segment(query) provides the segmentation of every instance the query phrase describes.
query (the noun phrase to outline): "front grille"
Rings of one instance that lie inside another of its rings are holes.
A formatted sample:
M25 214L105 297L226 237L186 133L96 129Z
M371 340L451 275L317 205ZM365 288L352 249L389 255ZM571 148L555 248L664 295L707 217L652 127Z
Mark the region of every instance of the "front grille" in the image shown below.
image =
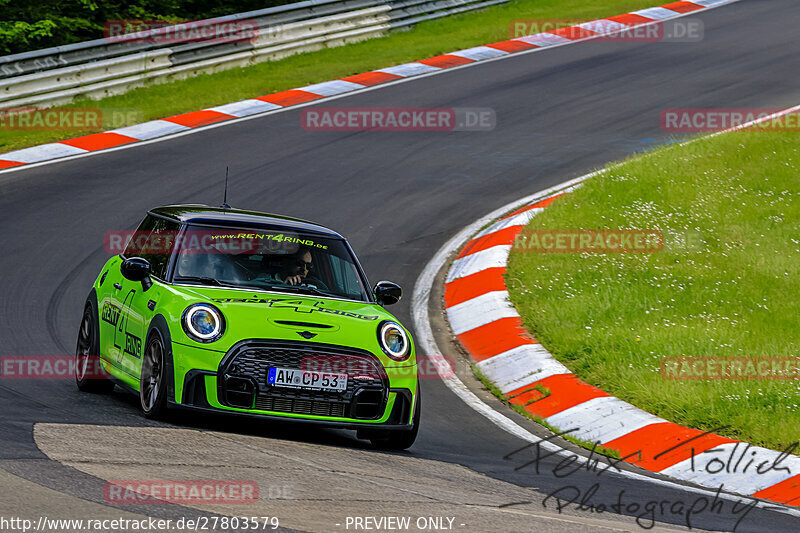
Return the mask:
M300 414L307 414L320 416L341 417L346 417L346 404L342 402L323 401L296 399L290 399L278 398L268 395L258 395L255 400L255 409L270 411L285 412Z
M363 419L377 419L383 413L388 395L388 378L379 360L369 352L343 347L295 341L268 341L252 340L239 343L232 348L223 360L219 370L220 402L231 406L277 412ZM348 374L347 388L341 392L298 389L269 385L266 378L269 367L326 371Z

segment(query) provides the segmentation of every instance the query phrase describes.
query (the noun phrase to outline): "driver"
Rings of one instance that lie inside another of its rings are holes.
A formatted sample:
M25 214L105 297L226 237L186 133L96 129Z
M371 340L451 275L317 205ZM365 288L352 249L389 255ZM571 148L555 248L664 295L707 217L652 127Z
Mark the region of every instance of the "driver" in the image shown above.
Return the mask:
M284 266L283 270L279 276L284 283L291 285L302 285L312 269L312 256L310 250L305 247L301 247L296 253L288 257Z

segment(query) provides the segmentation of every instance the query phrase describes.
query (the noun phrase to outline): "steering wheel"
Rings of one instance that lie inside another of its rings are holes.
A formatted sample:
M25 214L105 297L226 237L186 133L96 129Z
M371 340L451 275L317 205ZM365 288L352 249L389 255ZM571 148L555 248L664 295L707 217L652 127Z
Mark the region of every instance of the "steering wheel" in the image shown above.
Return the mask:
M330 290L326 284L317 278L307 277L301 285L311 286L323 290L328 291Z

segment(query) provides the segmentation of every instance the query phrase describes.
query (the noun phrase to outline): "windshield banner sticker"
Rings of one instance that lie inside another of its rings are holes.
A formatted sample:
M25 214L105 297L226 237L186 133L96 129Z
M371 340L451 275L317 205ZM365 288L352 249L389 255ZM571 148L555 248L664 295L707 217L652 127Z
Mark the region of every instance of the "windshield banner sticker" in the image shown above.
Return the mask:
M180 249L181 253L220 254L252 254L278 252L290 254L295 252L302 246L328 251L328 245L296 235L281 233L220 233L219 230L191 229L182 232L176 231L151 232L145 231L108 231L104 238L104 247L107 252L113 254L160 254L169 255L176 249Z

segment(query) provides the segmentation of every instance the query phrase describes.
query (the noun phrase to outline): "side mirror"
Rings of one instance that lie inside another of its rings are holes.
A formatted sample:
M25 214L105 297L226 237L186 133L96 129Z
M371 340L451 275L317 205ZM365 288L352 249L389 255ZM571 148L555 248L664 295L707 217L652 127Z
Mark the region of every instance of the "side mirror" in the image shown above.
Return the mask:
M150 280L151 268L149 261L140 257L132 257L125 260L120 267L122 275L127 279L134 282L139 281L142 283L143 290L146 291L152 286L152 281Z
M402 298L402 290L400 286L390 281L379 281L375 286L374 290L375 296L378 302L383 305L391 305L396 303Z

